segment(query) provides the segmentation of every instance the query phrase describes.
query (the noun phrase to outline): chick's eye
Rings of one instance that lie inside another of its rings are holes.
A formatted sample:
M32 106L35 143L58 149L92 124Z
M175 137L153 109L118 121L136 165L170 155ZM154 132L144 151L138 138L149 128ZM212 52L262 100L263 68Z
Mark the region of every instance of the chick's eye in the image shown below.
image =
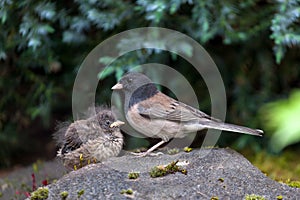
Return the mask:
M105 123L106 125L110 125L110 121L108 120L106 120Z

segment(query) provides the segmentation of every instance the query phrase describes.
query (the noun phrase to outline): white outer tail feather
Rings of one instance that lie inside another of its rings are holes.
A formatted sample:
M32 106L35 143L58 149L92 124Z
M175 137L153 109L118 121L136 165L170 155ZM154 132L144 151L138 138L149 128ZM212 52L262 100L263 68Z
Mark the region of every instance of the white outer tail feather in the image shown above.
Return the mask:
M214 129L227 131L239 133L243 133L251 135L260 136L262 136L264 132L262 130L258 129L252 129L250 128L237 125L224 123L210 121L205 123L205 127L210 129Z

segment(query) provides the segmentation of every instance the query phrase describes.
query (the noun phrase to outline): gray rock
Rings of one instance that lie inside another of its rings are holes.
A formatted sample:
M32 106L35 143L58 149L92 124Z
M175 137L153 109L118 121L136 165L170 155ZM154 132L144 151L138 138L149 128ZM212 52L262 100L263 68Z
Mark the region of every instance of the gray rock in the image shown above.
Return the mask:
M230 149L224 149L215 148L209 149L193 150L191 153L181 152L175 155L169 155L165 154L154 157L138 157L126 154L120 157L112 158L102 163L89 165L76 171L72 171L61 178L55 183L49 185L49 199L61 199L60 192L67 191L69 195L67 199L77 199L79 190L84 192L79 199L128 199L132 198L137 199L210 199L216 196L220 199L244 199L247 194L254 194L262 196L266 199L275 199L279 195L283 196L283 199L295 199L300 198L300 189L290 187L272 180L266 176L241 155ZM159 165L164 165L177 160L190 162L185 168L187 169L187 176L179 172L174 174L170 174L163 177L154 178L150 177L149 172L152 167ZM133 180L128 178L128 173L136 171L140 172L140 178ZM124 189L132 189L134 194L130 195L119 194Z

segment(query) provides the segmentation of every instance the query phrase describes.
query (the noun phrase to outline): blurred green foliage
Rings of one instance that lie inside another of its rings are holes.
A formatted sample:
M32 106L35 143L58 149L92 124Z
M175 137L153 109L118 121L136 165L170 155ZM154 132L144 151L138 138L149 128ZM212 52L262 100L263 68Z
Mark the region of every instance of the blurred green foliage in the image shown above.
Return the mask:
M296 143L300 141L300 125L299 121L300 111L300 91L298 90L292 92L288 99L280 100L273 102L269 103L262 107L261 113L265 121L264 125L272 134L271 140L269 145L272 150L276 152L280 151L287 146Z
M94 0L76 0L58 1L42 0L38 1L30 0L19 1L15 0L1 0L0 5L0 56L1 62L0 77L0 147L0 166L8 166L18 162L17 157L20 150L29 152L39 145L41 135L45 135L50 140L55 119L63 120L71 116L71 93L74 80L80 64L89 51L102 41L115 34L125 30L139 27L156 26L170 28L186 34L201 43L213 58L220 70L225 84L228 97L228 121L253 127L259 127L260 123L256 116L258 108L265 103L286 96L295 87L299 87L299 51L294 47L299 46L300 40L299 28L300 6L297 0L284 1L280 0L275 2L260 0L235 1L231 0L220 1L212 0L202 0L198 1L190 0L139 0L135 1L107 0L98 1ZM169 54L147 49L124 56L117 61L113 63L113 67L102 74L103 81L112 85L116 81L112 75L119 77L126 70L135 65L152 61L168 64L182 71L195 85L195 90L201 98L201 108L209 112L210 103L209 96L201 93L206 88L194 74L183 59ZM236 145L242 148L248 143L249 137L244 136L235 141ZM103 102L108 102L109 87L98 99ZM232 138L224 137L222 141L225 145L232 143ZM100 62L110 62L109 58L103 57ZM45 153L42 148L40 154ZM268 140L262 140L265 144Z
M254 154L253 152L249 151L247 153L247 150L242 152L244 156L245 156L249 159L251 163L257 167L264 173L269 177L277 181L286 182L286 180L290 179L295 180L299 180L300 178L300 164L296 158L298 157L299 153L296 149L293 149L293 151L285 151L281 153L283 154L269 154L271 153L265 151L261 151L258 153Z

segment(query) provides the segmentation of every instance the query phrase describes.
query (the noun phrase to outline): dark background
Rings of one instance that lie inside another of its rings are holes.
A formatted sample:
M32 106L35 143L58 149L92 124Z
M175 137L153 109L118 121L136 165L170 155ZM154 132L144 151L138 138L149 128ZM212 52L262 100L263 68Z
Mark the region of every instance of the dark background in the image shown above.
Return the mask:
M259 0L236 1L230 0L220 1L164 0L110 1L76 0L61 1L5 0L0 2L0 56L1 62L0 77L0 168L5 169L20 165L27 165L39 159L46 160L54 158L56 149L52 136L57 121L72 120L71 99L72 89L77 72L83 60L94 47L109 37L126 30L141 27L155 26L169 28L186 34L204 46L219 68L226 88L228 110L226 121L264 129L267 134L262 138L232 134L222 134L218 144L222 147L230 146L240 151L263 170L275 171L272 166L277 165L280 172L274 175L298 179L300 175L300 164L295 161L299 152L298 144L300 128L288 125L289 128L280 134L294 135L289 143L282 144L274 135L283 125L284 119L288 119L294 113L287 113L280 121L273 119L284 112L276 112L276 106L281 106L283 110L296 111L297 104L288 104L285 99L296 102L291 96L300 86L299 46L300 42L299 27L300 6L297 1L280 1L276 2ZM114 63L112 70L103 77L104 84L113 85L122 74L132 67L155 60L156 62L176 66L194 85L197 95L201 97L200 107L206 112L210 113L210 100L205 87L185 61L166 52L142 51L124 56ZM110 103L111 88L107 86L107 90L102 90L97 97L97 103ZM140 146L146 143L128 139L126 148ZM292 173L283 176L281 172L291 166ZM288 121L297 123L295 117Z

